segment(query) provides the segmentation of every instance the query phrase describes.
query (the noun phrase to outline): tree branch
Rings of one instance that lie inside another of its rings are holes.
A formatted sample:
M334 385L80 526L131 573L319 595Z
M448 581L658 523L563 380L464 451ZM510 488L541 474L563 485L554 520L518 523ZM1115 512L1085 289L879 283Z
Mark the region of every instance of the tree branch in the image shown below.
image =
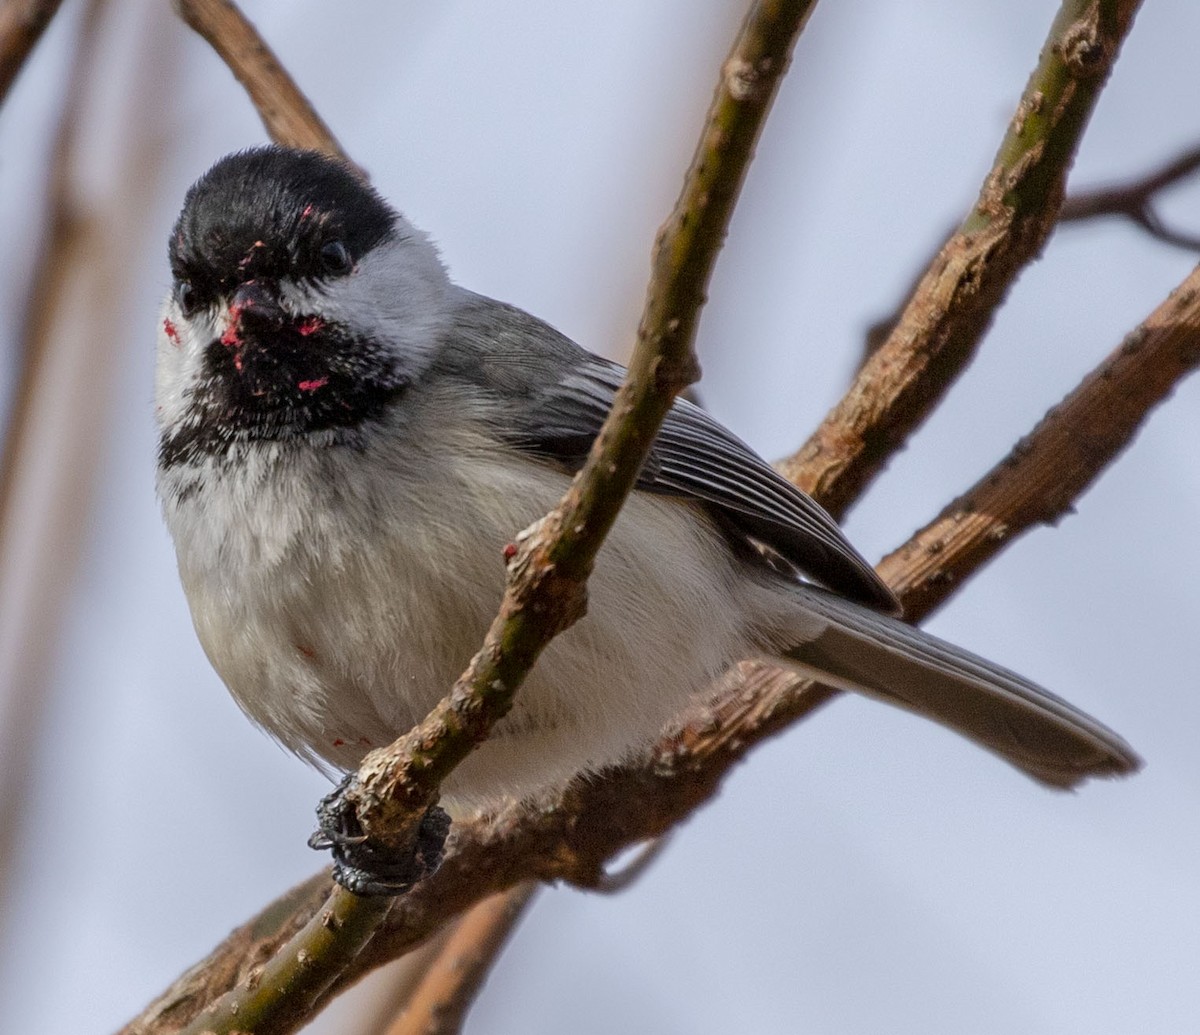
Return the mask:
M617 870L605 869L588 888L594 892L606 895L613 895L622 893L639 880L653 865L665 850L671 840L672 830L668 831L641 844L632 858Z
M24 64L61 5L62 0L6 0L0 7L0 106L2 106L12 85Z
M767 665L743 662L714 703L689 715L678 732L664 739L649 759L567 787L552 804L524 815L518 807L460 829L442 872L405 898L355 967L379 965L421 939L440 922L441 910L463 908L459 896L482 877L488 886L468 893L478 896L534 874L545 880L564 879L586 888L595 882L613 853L671 828L714 794L725 774L754 747L806 716L836 693ZM1024 532L1067 511L1071 503L1129 443L1151 410L1200 362L1200 272L1199 268L1007 456L946 512L883 563L880 569L912 615L923 616L950 597L975 571ZM940 562L931 578L926 572L930 555Z
M282 895L243 925L233 931L209 957L186 971L121 1030L121 1035L162 1035L179 1032L215 999L256 974L290 939L319 913L330 894L331 884L327 870L313 876Z
M1162 223L1153 204L1160 194L1179 183L1200 169L1200 147L1192 147L1168 162L1149 172L1126 182L1071 193L1065 198L1059 212L1058 224L1077 223L1113 216L1120 216L1130 219L1157 240L1189 250L1200 251L1200 236L1174 230ZM864 336L861 366L887 339L900 320L903 310L903 305L886 316L873 322ZM916 289L919 280L912 283L905 293L906 300Z
M1114 352L1024 438L1020 440L1000 464L878 565L878 569L889 584L902 590L906 608L924 616L941 604L955 585L957 571L977 569L1033 526L1057 523L1098 476L1129 444L1149 412L1200 364L1200 271L1198 267Z
M586 607L586 581L599 548L633 486L656 433L675 396L699 374L691 347L707 284L761 127L790 59L791 50L816 0L765 0L752 6L725 64L699 144L674 211L656 239L651 278L634 354L625 380L584 465L558 507L521 536L509 564L507 589L498 615L466 673L420 724L388 747L368 753L346 795L366 836L395 848L412 844L425 811L436 802L441 782L507 712L523 678L549 640L581 617ZM322 915L313 918L265 967L211 1005L185 1031L286 1033L308 1014L314 997L365 943L386 907L335 888Z
M253 25L231 0L172 0L176 11L185 23L208 42L242 84L258 112L272 140L281 145L316 150L348 160L337 140Z
M369 942L393 901L385 897L360 898L335 885L323 907L263 964L251 972L237 987L204 1009L182 1031L188 1035L241 1035L245 1033L282 1033L296 1030L310 1018L321 995L347 968Z
M925 273L888 340L864 365L849 391L800 450L780 465L787 478L819 498L839 517L932 410L971 359L994 313L1022 268L1037 255L1055 223L1062 200L1066 175L1088 120L1141 0L1063 0L1036 68L1026 88L975 205Z
M836 693L764 664L744 663L731 673L716 701L691 713L645 760L572 784L535 810L517 804L499 814L456 826L441 870L402 897L366 949L326 993L326 997L417 944L476 901L532 878L563 879L587 888L601 879L606 861L622 849L668 830L711 797L726 774L754 747L813 711ZM912 616L922 616L956 592L979 567L1029 528L1060 515L1131 440L1153 407L1196 366L1200 355L1200 272L1199 268L1005 458L947 511L880 567ZM124 1032L129 1035L175 1031L174 1025L156 1025L158 1016L176 1018L194 1011L201 979L207 994L233 980L248 949L258 958L293 932L296 912L307 918L318 908L328 877L315 877L242 928ZM925 575L928 556L938 557L937 574ZM1054 484L1050 505L1034 503L1047 492L1047 482ZM956 522L962 526L962 536L948 536ZM1053 463L1058 455L1071 458L1060 468Z
M468 1012L481 990L495 959L520 921L538 889L537 882L527 881L478 903L464 915L431 965L404 1011L387 1030L386 1035L453 1035L461 1031Z
M1190 235L1163 225L1154 206L1160 194L1186 179L1200 168L1200 146L1184 151L1161 166L1124 183L1069 193L1058 213L1058 225L1102 219L1107 216L1124 216L1146 231L1154 239L1192 251L1200 251L1200 235ZM904 310L903 306L871 324L863 338L863 364L888 339ZM906 298L917 290L917 280L905 293Z
M634 353L624 382L582 468L558 507L524 534L509 566L509 585L498 616L467 672L427 719L388 748L368 753L348 797L356 803L363 830L381 840L410 836L410 828L434 798L444 776L476 746L507 711L518 684L550 639L582 617L586 604L584 587L598 549L634 484L657 430L679 391L699 376L692 346L707 284L762 124L814 0L779 0L753 4L726 62L699 143L674 210L655 242L651 277Z

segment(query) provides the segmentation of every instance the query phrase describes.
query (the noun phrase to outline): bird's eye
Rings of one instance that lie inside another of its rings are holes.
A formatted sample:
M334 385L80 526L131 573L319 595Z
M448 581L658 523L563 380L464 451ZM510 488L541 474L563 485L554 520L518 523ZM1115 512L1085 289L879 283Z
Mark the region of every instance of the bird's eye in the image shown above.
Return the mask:
M345 244L339 240L334 240L323 245L320 252L320 257L325 270L329 273L335 275L343 275L349 272L353 265L353 261Z
M197 293L189 281L180 281L177 287L176 294L178 304L182 313L185 317L190 316L199 308L199 299Z

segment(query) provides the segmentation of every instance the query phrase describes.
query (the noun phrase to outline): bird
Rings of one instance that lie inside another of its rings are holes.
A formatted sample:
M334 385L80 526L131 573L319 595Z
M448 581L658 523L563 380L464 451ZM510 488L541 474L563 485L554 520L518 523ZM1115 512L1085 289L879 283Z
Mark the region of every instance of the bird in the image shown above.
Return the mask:
M368 750L385 745L420 721L470 662L498 608L505 584L505 546L556 503L580 468L624 378L623 367L592 354L532 314L453 284L433 243L346 162L322 153L268 145L220 158L187 192L168 248L173 284L162 308L156 355L157 489L197 636L212 665L244 712L288 750L332 773L353 771ZM596 559L585 617L550 643L491 736L450 774L441 790L454 809L486 808L635 757L735 662L758 657L917 713L959 732L1046 786L1070 789L1088 777L1130 774L1141 762L1127 743L1104 725L1031 681L901 621L895 597L826 512L703 409L679 398L669 410L631 494Z

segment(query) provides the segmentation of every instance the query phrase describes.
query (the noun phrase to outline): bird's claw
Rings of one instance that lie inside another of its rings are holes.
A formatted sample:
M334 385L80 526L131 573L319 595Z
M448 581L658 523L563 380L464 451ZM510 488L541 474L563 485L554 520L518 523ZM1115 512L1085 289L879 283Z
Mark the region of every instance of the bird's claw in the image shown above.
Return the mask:
M354 807L345 795L353 779L353 774L346 777L333 792L323 798L317 807L318 829L308 840L309 847L319 850L330 850L333 858L333 879L345 889L360 896L395 896L405 892L418 882L432 875L440 865L450 825L449 815L437 805L431 806L423 816L413 845L407 849L397 850L372 839L362 830Z

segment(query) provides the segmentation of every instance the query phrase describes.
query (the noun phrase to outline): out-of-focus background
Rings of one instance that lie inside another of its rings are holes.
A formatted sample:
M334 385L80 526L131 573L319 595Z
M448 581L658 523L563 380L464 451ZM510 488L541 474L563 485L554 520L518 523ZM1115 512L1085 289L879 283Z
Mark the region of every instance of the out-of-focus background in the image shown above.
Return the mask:
M938 633L1032 676L1121 731L1148 761L1137 778L1053 795L946 732L877 703L844 698L752 756L629 893L607 899L557 889L543 894L491 979L472 1017L473 1030L495 1032L1126 1033L1200 1028L1200 751L1195 649L1200 623L1200 383L1186 383L1067 520L1022 539L929 624ZM156 0L108 3L81 82L68 190L84 272L70 282L71 312L49 331L66 357L50 364L50 404L34 415L34 460L23 470L19 549L6 548L0 598L0 1031L32 1033L109 1032L246 917L324 862L303 845L324 780L254 731L233 705L195 641L153 492L152 349L158 302L169 286L164 243L186 186L221 154L265 139L254 111L219 60ZM385 195L437 239L454 277L472 288L529 308L594 350L621 357L631 344L655 228L669 210L742 6L709 0L472 0L334 5L308 0L261 0L245 7L345 145ZM827 0L814 14L763 137L699 330L705 405L769 458L795 449L847 384L867 324L889 310L976 193L1057 8L1052 0ZM990 466L1185 276L1197 257L1114 220L1062 229L1020 281L963 382L847 520L851 537L871 558L891 549ZM1148 0L1077 157L1073 187L1133 177L1200 139L1199 6L1193 0ZM42 233L56 124L75 60L83 5L68 2L0 113L0 412L14 413L19 336ZM365 1033L371 983L311 1030ZM1200 185L1164 196L1163 218L1200 232Z

